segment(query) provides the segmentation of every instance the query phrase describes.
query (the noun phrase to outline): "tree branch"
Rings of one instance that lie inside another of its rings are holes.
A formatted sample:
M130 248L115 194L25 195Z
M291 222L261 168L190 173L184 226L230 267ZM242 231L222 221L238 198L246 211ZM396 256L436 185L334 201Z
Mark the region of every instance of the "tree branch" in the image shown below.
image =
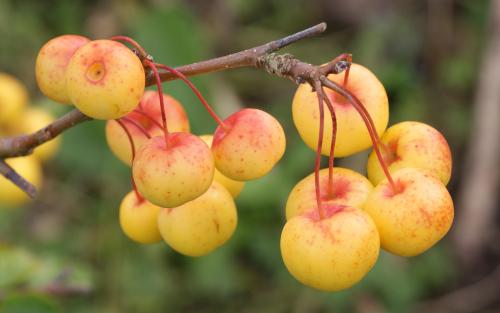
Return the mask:
M307 82L313 86L320 83L320 77L333 73L340 73L350 65L350 55L346 54L323 66L317 66L303 62L288 54L282 55L271 53L300 40L320 34L326 30L325 22L291 35L262 45L225 56L191 64L177 67L176 70L187 76L191 76L241 67L251 67L263 69L273 75L288 78L297 83ZM76 109L74 109L51 124L31 134L5 138L0 138L0 169L4 168L0 173L12 181L32 197L36 194L34 187L21 177L2 160L6 158L21 156L30 154L36 147L54 138L66 130L76 125L91 119ZM161 72L160 77L163 82L179 78L170 72ZM154 83L151 73L146 72L146 85L148 86Z

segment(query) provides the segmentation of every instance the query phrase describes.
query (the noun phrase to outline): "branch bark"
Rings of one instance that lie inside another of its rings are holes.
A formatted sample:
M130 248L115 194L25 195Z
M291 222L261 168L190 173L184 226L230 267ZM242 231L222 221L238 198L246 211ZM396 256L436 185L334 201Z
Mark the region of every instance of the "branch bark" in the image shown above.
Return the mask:
M271 53L300 40L320 34L326 30L326 23L321 23L292 35L262 45L225 56L191 64L178 67L175 69L187 76L191 76L241 67L252 67L262 69L273 75L288 78L298 84L306 82L312 86L324 84L319 80L328 74L343 72L350 64L350 55L346 54L338 57L326 65L318 66L303 62L288 54L282 55ZM54 138L66 130L81 123L92 119L75 109L51 124L31 134L7 138L0 138L0 169L4 168L0 173L12 181L33 198L36 192L33 186L26 181L11 168L7 169L8 165L3 160L7 158L28 155L38 146ZM161 72L160 77L163 82L179 78L170 72ZM151 73L147 72L146 85L152 85L154 81Z

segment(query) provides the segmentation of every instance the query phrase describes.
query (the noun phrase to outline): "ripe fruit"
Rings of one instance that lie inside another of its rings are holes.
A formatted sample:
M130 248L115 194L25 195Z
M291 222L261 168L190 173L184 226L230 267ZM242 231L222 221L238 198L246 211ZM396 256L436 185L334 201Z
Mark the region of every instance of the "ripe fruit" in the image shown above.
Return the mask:
M335 110L337 119L337 132L335 148L335 156L340 157L348 156L368 148L372 143L364 123L356 110L346 99L330 90L325 88L325 93L329 98ZM372 72L359 64L352 64L347 85L345 87L351 92L363 103L373 120L378 134L382 134L387 126L389 113L388 108L388 99L384 87ZM316 150L319 130L319 112L317 95L308 84L300 84L293 99L292 110L294 123L302 139L311 149ZM331 119L325 118L324 138L322 148L322 154L329 155L331 142L332 124ZM344 79L344 73L336 75L332 74L327 77L337 83L342 84ZM324 105L325 112L328 112L326 105Z
M277 120L269 114L263 111L256 109L243 109L229 116L224 122L226 129L220 126L216 130L214 134L212 148L214 155L216 167L220 172L229 178L242 181L256 179L266 175L282 157L285 151L286 141L283 129Z
M410 167L414 167L428 170L439 177L445 185L449 182L452 166L451 152L447 142L440 132L430 126L423 123L407 121L394 125L387 129L381 139L384 147L381 151L391 173L395 172L402 168ZM374 152L372 152L369 158L367 166L368 176L373 184L377 184L385 178L383 171Z
M26 157L18 157L6 160L6 163L10 165L21 176L34 185L37 189L41 186L42 178L42 174L41 165L35 156L28 156ZM14 207L22 204L28 201L29 199L25 192L20 189L13 183L5 178L4 176L0 175L0 204Z
M399 192L394 192L387 180L380 182L374 189L367 200L364 209L373 219L379 230L382 248L390 252L402 256L413 256L424 252L445 236L452 224L454 211L452 199L446 188L438 178L426 171L413 168L403 168L392 175Z
M194 199L204 193L210 186L213 180L214 164L212 153L206 144L198 137L188 133L170 133L167 137L168 147L163 136L154 137L144 144L138 151L132 167L133 175L138 190L147 200L161 207L175 207Z
M16 133L20 134L24 133L25 134L34 132L39 130L53 122L55 119L50 113L40 108L31 107L25 111L22 118L16 125ZM57 137L39 146L34 150L33 154L37 157L42 161L46 161L50 159L54 156L58 149L61 141L61 137Z
M244 182L231 179L225 176L216 169L215 168L214 175L214 180L218 182L224 186L231 194L233 198L236 198L241 192L245 184ZM213 137L212 135L204 135L199 137L209 146L210 148L212 144Z
M161 241L161 236L158 227L158 216L161 208L152 204L146 200L139 200L135 192L131 190L124 198L120 206L119 217L120 225L123 231L130 239L143 244L153 243Z
M299 281L308 286L325 291L336 291L348 288L358 282L368 273L375 263L378 257L380 246L379 236L375 224L365 212L359 209L337 205L327 205L325 209L326 216L321 220L316 209L310 210L296 216L287 221L281 235L281 252L285 266L292 275Z
M320 171L320 184L321 198L324 205L341 205L353 207L362 208L367 198L373 187L369 180L357 172L345 168L335 167L333 170L333 182L331 190L333 194L329 195L329 173L327 168ZM315 181L314 172L302 180L294 187L289 196L286 205L286 216L287 220L312 208L317 208Z
M234 201L230 193L218 182L214 181L208 190L201 196L176 208L166 208L161 210L158 220L159 229L162 236L166 243L179 253L190 256L200 256L208 254L229 240L234 232L237 224L237 213Z
M96 40L86 44L76 51L70 61L66 70L66 83L68 95L77 108L86 115L96 119L114 119L124 116L136 107L144 91L145 81L144 70L140 60L132 51L122 44L111 40Z
M113 120L109 120L106 124L106 136L107 142L112 152L122 161L127 165L131 165L132 161L132 152L130 143L125 132L119 124ZM172 97L168 95L164 95L164 100L165 110L168 128L170 132L189 132L190 129L188 117L182 105ZM143 111L156 121L161 126L162 121L159 97L157 91L145 91L140 103ZM147 117L135 111L131 111L126 117L140 124L151 136L155 136L163 134L163 130ZM148 139L138 128L127 121L123 120L127 127L134 141L135 148L138 150Z
M66 88L66 80L65 75L68 64L71 58L78 49L90 41L88 38L77 35L63 35L52 39L45 44L40 50L37 57L35 70L37 83L43 94L49 98L57 102L67 104L71 103Z
M24 86L17 79L10 75L5 73L0 73L0 124L4 123L8 121L17 120L21 117L23 110L27 103L28 99L28 94Z

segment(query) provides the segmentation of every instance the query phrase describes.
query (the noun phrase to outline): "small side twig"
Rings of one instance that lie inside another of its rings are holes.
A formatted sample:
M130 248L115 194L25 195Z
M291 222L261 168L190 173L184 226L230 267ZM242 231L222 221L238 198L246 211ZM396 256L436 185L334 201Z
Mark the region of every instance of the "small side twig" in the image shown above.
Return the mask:
M0 159L0 174L11 181L22 190L25 191L28 196L33 199L36 197L36 188L29 182L16 172L12 167L7 164L4 160Z

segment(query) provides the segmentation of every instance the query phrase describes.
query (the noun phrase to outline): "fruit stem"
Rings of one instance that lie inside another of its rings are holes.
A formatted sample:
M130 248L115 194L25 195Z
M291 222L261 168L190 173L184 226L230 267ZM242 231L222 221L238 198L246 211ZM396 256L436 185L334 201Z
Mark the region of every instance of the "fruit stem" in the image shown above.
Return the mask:
M315 167L314 171L315 177L315 185L316 199L318 210L320 220L322 220L325 215L323 211L321 198L319 174L320 166L322 151L323 138L324 128L324 110L323 103L324 99L323 95L320 91L322 87L319 82L314 86L317 94L319 109L319 130L317 147L315 161Z
M132 158L132 163L135 158L135 145L132 137L129 130L126 126L124 122L119 119L115 120L122 128L125 132L131 146ZM138 191L132 174L131 176L131 183L134 191L139 202L139 203L144 201L144 199L140 193Z
M337 127L337 120L335 111L333 106L330 100L326 95L322 87L320 90L323 96L323 98L329 110L332 120L332 134L330 152L328 165L329 163L328 184L328 199L332 199L334 194L333 189L333 179L334 157L334 153L336 141Z
M142 57L147 57L148 55L144 48L138 43L133 39L127 36L114 36L110 38L110 40L119 41L123 41L128 43L137 49L137 50L141 56Z
M134 112L140 114L145 117L149 120L156 126L161 129L163 128L161 124L154 118L146 112L141 109L135 109Z
M160 102L161 111L163 126L165 142L165 147L168 148L168 129L165 110L163 98L163 92L161 80L158 71L157 66L152 62L146 59L143 61L146 66L150 67L154 74L158 91Z
M123 117L119 119L121 120L121 121L130 123L131 124L141 131L148 139L152 137L151 136L147 130L141 125L135 121L126 117Z
M364 106L358 98L348 90L334 82L330 80L323 76L320 80L325 86L338 93L348 100L358 112L365 124L369 133L370 137L372 141L373 148L376 154L380 164L392 188L395 192L399 192L399 189L398 189L382 156L379 146L381 144L380 139L375 128L374 123L370 115Z
M227 126L224 123L222 119L220 119L212 108L208 103L201 93L191 81L183 74L175 69L163 64L155 63L156 66L160 68L164 69L172 73L179 78L185 82L196 95L208 112L217 123L219 125L227 132L228 130Z

